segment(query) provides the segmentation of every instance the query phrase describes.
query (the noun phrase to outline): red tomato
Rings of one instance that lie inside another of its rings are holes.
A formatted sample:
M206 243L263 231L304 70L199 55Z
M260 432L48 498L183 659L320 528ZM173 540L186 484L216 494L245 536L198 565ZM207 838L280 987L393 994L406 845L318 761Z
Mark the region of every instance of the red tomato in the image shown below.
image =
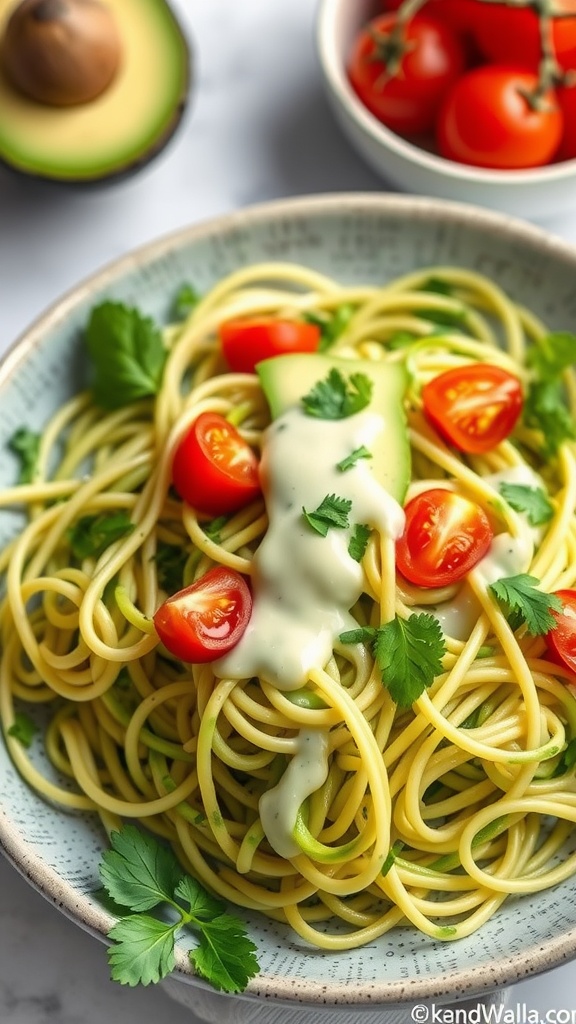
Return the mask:
M462 580L486 553L490 545L493 533L484 511L471 501L459 494L445 489L436 488L421 493L408 503L405 509L406 520L404 533L396 545L396 562L399 572L412 583L424 587L439 587Z
M518 379L500 367L483 363L473 363L465 366L453 368L431 379L421 391L425 415L444 439L462 451L470 453L483 453L492 449L511 434L522 410L523 400L521 385Z
M563 608L561 612L551 612L558 623L545 637L550 654L553 660L568 667L571 671L576 672L576 590L556 590L555 595L563 602Z
M564 123L564 129L560 145L556 154L556 159L560 161L576 158L576 86L557 89L557 95L559 104L562 111Z
M489 62L518 65L537 73L542 56L539 18L535 9L527 7L519 8L502 4L478 4L477 12L472 15L473 36L480 52ZM555 0L554 7L558 13L571 14L575 17L560 17L552 20L551 39L556 60L563 70L569 70L576 65L576 0Z
M218 516L236 511L258 496L261 491L258 472L258 460L253 450L232 424L219 414L206 411L198 416L180 442L175 451L172 468L172 479L174 487L181 498L199 511L212 516Z
M246 628L251 614L252 600L249 588L243 577L235 571L223 566L216 566L191 585L170 597L159 607L154 616L154 624L161 642L176 657L187 662L203 663L212 661L228 652L238 643Z
M236 319L221 324L219 330L223 353L230 368L236 372L254 373L255 365L264 359L288 353L315 352L318 348L321 332L317 325L300 321L263 319Z
M440 155L448 159L481 167L503 169L514 169L540 166L552 160L559 145L563 129L563 117L553 91L549 89L538 109L531 105L525 94L533 94L537 86L537 76L531 72L503 65L483 65L464 74L450 91L439 114L436 134Z
M369 23L359 34L353 47L348 66L350 82L361 100L370 112L391 129L402 135L411 135L431 131L440 105L450 87L463 71L465 63L463 49L457 37L449 27L425 14L416 14L406 26L406 47L397 69L393 68L387 53L387 45L397 17L392 13L382 15Z
M485 4L480 0L429 0L425 7L426 12L438 20L448 25L457 31L466 33L471 30L477 7L485 10ZM405 0L384 0L384 10L397 10Z

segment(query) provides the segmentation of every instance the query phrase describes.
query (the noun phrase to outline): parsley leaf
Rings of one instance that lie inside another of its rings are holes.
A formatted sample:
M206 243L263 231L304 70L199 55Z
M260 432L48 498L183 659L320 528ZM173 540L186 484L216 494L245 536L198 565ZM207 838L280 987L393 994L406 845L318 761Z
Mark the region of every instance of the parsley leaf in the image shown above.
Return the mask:
M330 527L345 528L349 526L349 515L352 505L351 500L332 495L326 495L316 510L309 512L304 508L302 510L304 518L315 531L325 537Z
M92 310L86 330L86 341L95 372L92 388L95 400L102 407L109 410L116 409L144 397L156 394L159 388L167 355L160 331L152 319L146 317L137 309L117 302L105 301Z
M354 450L346 457L337 464L336 468L341 472L345 472L354 466L356 462L362 459L370 459L373 457L371 452L363 445Z
M112 979L131 986L159 982L175 967L175 935L182 929L194 931L198 944L188 955L198 974L218 989L231 993L240 992L259 970L255 946L248 937L241 922L225 911L224 904L205 890L199 882L185 874L171 850L134 826L129 825L110 835L111 849L104 853L100 867L101 878L108 897L116 904L136 912L121 917L108 933L113 942L108 952ZM172 921L142 912L166 905L170 908Z
M514 626L525 623L528 631L532 636L545 634L556 625L556 620L552 612L562 610L562 601L555 595L546 593L538 589L539 580L534 576L524 573L515 576L503 578L489 585L490 589L505 612L513 617Z
M347 380L338 368L333 367L324 381L317 382L308 394L302 398L302 402L305 412L309 415L320 419L335 420L346 418L360 411L370 403L373 387L373 381L363 373L353 373Z
M341 643L368 642L380 671L383 683L388 689L394 701L400 706L409 707L432 683L434 679L442 670L442 658L445 652L445 642L440 624L433 615L426 613L414 613L407 619L402 619L398 616L379 627L362 627L340 634Z
M28 715L23 712L17 711L14 716L14 721L7 731L8 735L18 740L24 747L29 748L35 735L39 730L37 725Z
M195 307L200 300L201 296L194 286L189 283L184 283L179 288L173 300L171 312L172 317L177 320L185 320Z
M554 509L545 492L542 488L503 482L498 489L506 501L514 510L525 514L530 524L534 526L543 524L551 519L554 514Z
M359 562L361 561L365 553L372 530L368 525L362 524L356 524L348 546L348 552L353 559Z
M102 513L96 516L87 516L80 519L66 532L74 556L80 560L90 557L98 558L107 548L111 544L133 530L134 526L126 512L122 511L115 513Z
M32 481L37 466L40 444L40 434L33 432L25 427L17 429L8 442L8 447L20 460L20 469L17 481L18 484L24 484Z

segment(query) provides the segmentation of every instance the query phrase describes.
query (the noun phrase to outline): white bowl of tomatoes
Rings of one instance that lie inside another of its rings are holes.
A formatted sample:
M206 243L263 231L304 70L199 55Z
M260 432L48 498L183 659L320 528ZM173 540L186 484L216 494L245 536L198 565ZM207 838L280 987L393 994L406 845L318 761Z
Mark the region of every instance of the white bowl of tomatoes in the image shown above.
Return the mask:
M576 205L576 2L560 0L556 6L561 15L542 22L530 0L524 5L484 0L321 0L317 22L317 50L329 101L345 134L364 159L391 185L406 191L475 203L533 219L547 218Z

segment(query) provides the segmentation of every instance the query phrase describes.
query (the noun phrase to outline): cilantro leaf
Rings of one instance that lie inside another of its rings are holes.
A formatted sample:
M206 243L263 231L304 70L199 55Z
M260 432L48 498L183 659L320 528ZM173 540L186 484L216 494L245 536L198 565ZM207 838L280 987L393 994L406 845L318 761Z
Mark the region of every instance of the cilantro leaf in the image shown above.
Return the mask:
M363 444L361 446L355 449L346 457L339 462L336 467L341 472L346 472L356 464L360 459L370 459L373 457L371 452Z
M24 484L32 481L36 468L38 460L41 439L40 434L32 431L25 427L16 430L8 442L8 448L20 459L20 469L17 481L18 484Z
M257 948L246 935L240 921L232 916L227 914L215 918L209 923L204 924L199 945L196 949L190 951L189 957L199 975L209 981L215 988L230 993L237 993L243 991L251 977L258 973L259 967L255 954Z
M174 892L183 874L183 870L170 850L132 825L127 825L119 832L112 832L110 837L111 849L103 854L100 869L100 876L105 889L116 902L135 911L149 910L163 902L172 902Z
M525 623L528 631L532 636L545 634L556 625L556 620L552 612L562 610L562 601L555 595L546 593L538 589L539 580L534 576L524 573L515 576L503 578L489 585L489 588L506 614L513 615L519 624Z
M564 370L574 365L576 350L576 335L570 332L560 332L550 333L540 340L529 350L527 359L528 365L532 367L541 381L549 381L556 380Z
M507 502L514 510L525 514L530 524L534 526L543 524L551 519L554 514L554 509L545 492L542 488L503 482L499 488L501 494Z
M440 624L433 615L426 613L413 613L407 620L398 617L378 627L362 627L340 634L340 640L344 643L368 642L380 671L383 683L388 689L394 701L402 707L410 707L442 670L442 658L445 652L445 642Z
M542 436L541 452L544 457L548 458L554 456L562 442L576 438L576 424L565 403L560 381L555 380L534 381L529 386L526 396L523 409L523 420L526 425L539 431Z
M320 312L312 311L306 311L303 315L304 320L319 327L321 333L318 351L322 352L331 348L345 330L354 312L354 306L349 303L342 303L331 312L325 311Z
M333 527L340 528L345 528L349 526L349 515L352 505L351 500L332 495L326 495L316 510L309 512L303 507L302 511L305 519L314 530L323 536L327 535L329 528Z
M114 542L133 530L134 526L126 512L122 511L115 513L102 513L96 516L81 517L66 533L74 556L80 560L90 557L98 557Z
M86 330L86 344L91 357L95 373L92 388L95 400L102 407L109 410L116 409L141 398L156 394L159 388L167 355L160 331L152 319L144 316L138 309L117 302L105 301L92 310Z
M14 716L14 721L7 731L8 735L18 740L24 747L29 748L35 735L40 730L35 723L25 712L17 711Z
M356 524L349 542L348 548L348 552L353 559L360 562L364 556L372 530L367 524Z
M224 910L223 902L206 891L198 881L190 876L184 875L179 881L174 894L179 900L188 904L192 918L198 922L209 921L223 914Z
M172 317L176 320L185 320L199 302L201 297L199 293L194 286L189 283L184 283L179 288L173 300L171 312Z
M149 915L135 914L120 919L107 934L115 942L108 950L108 960L111 967L111 976L113 980L133 987L139 984L146 985L158 982L169 974L175 966L174 941L174 928L162 921Z
M302 398L302 402L305 412L309 415L320 419L337 420L346 418L360 411L370 403L373 387L373 381L363 373L352 373L347 380L338 368L333 367L325 380L317 382L308 394Z

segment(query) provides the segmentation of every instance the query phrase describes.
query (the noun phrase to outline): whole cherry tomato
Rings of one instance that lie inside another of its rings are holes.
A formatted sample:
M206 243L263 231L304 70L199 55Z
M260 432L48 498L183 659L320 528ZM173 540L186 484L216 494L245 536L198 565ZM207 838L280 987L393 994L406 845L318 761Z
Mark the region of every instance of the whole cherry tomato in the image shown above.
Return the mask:
M556 160L561 161L576 158L576 84L575 86L560 88L557 91L558 102L563 115L564 128L559 147L556 153Z
M194 421L179 443L174 454L172 469L172 482L180 497L199 511L212 516L217 516L233 512L247 504L260 494L260 488L257 455L233 425L218 413L204 412Z
M425 7L425 11L436 19L448 25L458 32L467 33L472 30L477 8L485 10L486 6L481 0L429 0ZM405 0L384 0L384 9L388 11L397 10Z
M224 356L230 368L236 372L254 373L256 363L268 358L289 353L313 352L318 349L321 332L317 325L301 321L266 318L257 319L238 319L225 322L220 325L219 332Z
M465 73L451 89L439 113L436 134L440 155L450 160L486 168L515 169L540 166L552 160L559 146L563 129L563 116L553 90L549 90L538 101L532 100L538 85L537 75L529 71L503 65L483 65Z
M562 602L562 612L551 612L557 623L552 630L547 633L545 638L552 659L556 662L564 665L576 673L576 590L557 590L555 594Z
M371 113L392 130L402 135L412 135L432 131L439 108L448 90L463 71L465 64L463 48L454 32L445 24L425 14L417 14L407 24L402 42L403 50L398 58L398 43L394 30L397 23L396 14L390 13L376 18L361 30L354 44L348 64L350 82L360 99Z
M540 22L536 9L525 7L515 7L505 4L480 3L475 12L470 13L473 37L482 56L490 62L518 65L537 72L542 58L542 48ZM575 16L553 18L551 25L551 40L555 58L562 70L568 70L576 67L576 0L555 0L554 8L560 14Z
M460 450L469 453L484 453L494 448L512 432L522 410L523 400L521 385L517 378L498 366L482 363L472 363L464 366L452 368L431 379L422 390L423 411L430 422L446 440Z
M184 661L194 663L204 663L212 661L228 652L238 643L246 628L251 614L252 600L250 591L244 578L235 571L224 566L216 566L191 585L168 598L158 609L154 616L154 624L159 637L166 648L176 657Z
M467 574L487 552L493 536L492 530L484 511L474 503L460 494L441 488L433 488L418 495L407 503L405 510L406 520L404 533L396 545L396 562L399 572L412 583L424 587L440 587L463 579Z

